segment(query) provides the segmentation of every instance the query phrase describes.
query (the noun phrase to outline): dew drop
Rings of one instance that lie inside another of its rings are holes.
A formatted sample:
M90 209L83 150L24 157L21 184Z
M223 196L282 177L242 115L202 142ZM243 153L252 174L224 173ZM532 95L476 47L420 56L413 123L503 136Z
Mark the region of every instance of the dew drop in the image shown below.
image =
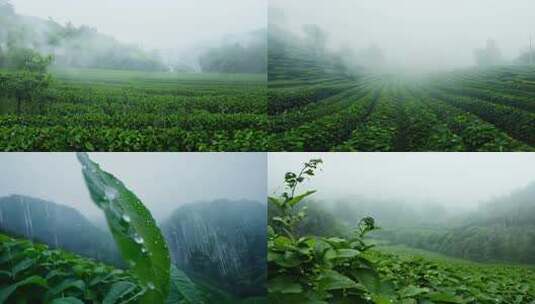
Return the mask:
M155 289L155 285L151 282L147 282L149 283L147 285L149 289L154 290Z
M118 191L113 188L109 187L105 187L105 195L107 200L110 201L115 200L116 198L118 193L116 192Z
M138 244L143 244L144 241L142 237L137 234L135 234L134 237L134 241Z
M129 216L125 214L122 216L123 221L127 222L125 223L130 223L131 220Z

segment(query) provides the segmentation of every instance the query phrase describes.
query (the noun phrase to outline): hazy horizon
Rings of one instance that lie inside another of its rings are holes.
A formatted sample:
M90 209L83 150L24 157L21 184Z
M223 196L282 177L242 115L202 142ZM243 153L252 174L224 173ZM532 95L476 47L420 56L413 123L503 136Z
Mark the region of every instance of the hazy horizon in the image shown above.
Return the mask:
M99 32L110 35L122 42L138 45L146 49L171 50L185 50L207 44L217 44L228 35L238 35L266 27L267 21L267 0L231 0L223 2L215 0L184 0L180 1L162 0L157 0L149 2L140 0L105 0L83 1L55 0L46 1L30 0L11 0L17 13L46 19L50 17L63 24L71 22L76 26L85 25L96 28Z
M299 192L311 189L317 190L314 198L330 201L356 196L362 196L370 199L387 200L394 202L437 204L466 209L473 208L494 198L506 195L535 181L533 170L535 166L535 154L523 153L300 153L296 154L286 153L270 153L268 157L268 195L280 194L283 189L283 177L286 172L299 170L304 162L314 158L321 158L324 162L316 176L301 186Z
M261 203L266 201L266 155L261 153L95 153L89 153L90 157L102 166L101 168L117 177L140 198L158 221L170 215L175 208L185 204L219 199L240 200L249 200ZM103 214L91 200L82 175L81 168L74 153L1 153L0 164L3 173L0 177L0 197L16 194L34 197L73 207L95 222L102 222Z
M475 65L474 49L485 47L487 39L495 40L505 60L512 60L521 54L521 50L528 49L530 33L535 40L535 20L532 13L535 9L535 2L526 0L502 1L498 0L454 1L426 0L396 1L381 0L371 1L362 1L342 0L338 1L316 0L311 1L297 0L292 1L272 0L269 6L278 10L275 23L296 33L300 32L303 25L316 24L328 34L328 44L331 49L349 48L355 50L360 50L376 45L383 50L387 63L390 67L414 70L433 70L466 67Z

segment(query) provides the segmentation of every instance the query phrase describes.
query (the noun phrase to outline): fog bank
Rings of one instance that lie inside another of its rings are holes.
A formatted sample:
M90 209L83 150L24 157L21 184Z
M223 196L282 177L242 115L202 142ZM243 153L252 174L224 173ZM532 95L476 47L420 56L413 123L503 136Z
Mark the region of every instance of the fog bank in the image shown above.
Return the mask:
M485 48L488 39L492 39L496 42L505 63L511 62L529 47L530 32L535 37L535 19L533 15L535 8L535 2L528 0L514 0L510 1L494 0L453 1L430 0L393 1L387 0L366 1L340 0L336 1L318 0L309 1L301 0L271 0L269 22L301 34L304 25L315 24L326 32L328 47L333 50L351 50L357 53L375 46L381 49L385 57L385 64L395 69L424 70L447 69L475 65L475 49Z
M90 153L89 156L100 165L102 169L116 176L139 197L159 221L171 215L171 211L184 204L199 201L209 201L218 199L266 201L266 155L261 153L96 153ZM25 195L48 200L73 207L89 218L100 222L103 216L101 211L93 204L83 178L80 165L74 153L1 153L0 158L0 167L2 171L0 178L0 197L15 194Z
M461 209L474 208L479 204L495 197L506 195L535 181L535 154L531 153L270 153L268 157L268 195L282 192L282 183L285 172L299 170L304 162L312 158L321 158L324 162L321 172L301 186L301 190L310 189L319 190L314 196L318 199L329 201L351 197L362 196L373 199L422 204L438 204Z

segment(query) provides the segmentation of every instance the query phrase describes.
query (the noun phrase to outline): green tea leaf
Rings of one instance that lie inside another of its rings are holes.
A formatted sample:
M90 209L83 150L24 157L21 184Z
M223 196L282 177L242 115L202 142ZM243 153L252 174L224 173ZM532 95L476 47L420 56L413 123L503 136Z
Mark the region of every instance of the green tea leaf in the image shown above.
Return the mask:
M85 285L84 281L80 280L68 279L66 279L63 281L58 285L54 287L47 292L47 297L52 297L57 295L61 293L70 288L76 288L83 291L85 289Z
M171 284L169 296L165 303L168 304L180 303L183 304L201 304L205 303L197 287L189 278L184 272L178 269L173 265L171 269Z
M281 275L271 279L268 283L270 293L277 293L290 294L299 293L303 292L303 287L293 278L285 275Z
M7 300L12 293L18 288L25 285L38 285L44 287L48 286L47 285L47 281L43 278L35 275L27 278L23 280L4 288L0 290L0 304L6 303Z
M372 293L378 293L380 290L380 284L381 284L379 276L376 272L370 269L364 268L360 268L353 271L353 275L357 278L360 283L365 286L368 291Z
M400 291L400 296L403 298L408 298L412 297L425 293L429 292L429 289L427 288L422 288L411 285L406 287Z
M312 190L305 192L306 193L294 197L287 202L289 206L293 206L292 207L296 205L300 202L305 198L315 193L317 191L313 190Z
M12 276L15 277L18 273L27 269L35 263L34 259L26 258L15 265L12 270Z
M84 302L74 297L66 297L62 298L55 299L50 303L53 304L84 304Z
M103 304L113 304L117 303L117 301L129 293L136 287L134 283L124 281L120 281L115 283L114 283L111 288L106 295L103 301Z
M464 303L464 302L460 297L444 292L436 292L432 294L430 294L428 298L433 301L447 303Z
M102 170L95 162L91 161L86 153L78 153L77 156L83 167L82 171L92 199L96 205L104 211L109 226L123 258L142 283L147 287L147 291L142 298L142 303L164 303L169 291L170 281L170 259L168 247L162 234L151 214L134 193L127 189L123 183L112 175Z
M326 290L345 289L358 287L356 283L348 277L336 271L332 270L325 270L320 274L319 281L319 285L321 289Z

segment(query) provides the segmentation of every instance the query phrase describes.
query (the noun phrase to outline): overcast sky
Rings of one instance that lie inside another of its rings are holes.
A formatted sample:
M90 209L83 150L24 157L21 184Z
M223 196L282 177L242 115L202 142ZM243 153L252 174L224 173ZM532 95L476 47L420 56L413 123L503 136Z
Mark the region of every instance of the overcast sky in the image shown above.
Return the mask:
M511 191L525 186L531 182L535 182L535 153L328 153L271 153L268 157L268 195L282 191L282 178L287 171L298 171L304 162L312 158L322 158L324 162L323 171L304 185L301 190L318 189L317 198L332 199L341 198L353 195L365 196L370 198L404 200L409 202L413 200L419 201L446 203L452 206L474 207L479 203L496 196L506 195Z
M121 41L126 42L140 44L146 48L165 49L179 49L192 47L198 44L218 40L228 34L243 33L266 27L267 19L267 0L119 0L11 0L18 13L45 18L51 17L62 23L70 21L77 25L88 25L96 28L101 32L112 35Z
M535 1L531 0L448 0L335 0L271 0L270 5L279 8L285 12L288 27L297 30L304 24L318 24L330 33L332 46L346 45L356 48L363 48L375 43L384 50L390 62L399 66L424 68L439 67L449 68L474 64L473 49L485 46L487 39L491 38L496 40L505 57L513 58L519 55L521 49L529 47L529 36L531 31L535 39Z
M266 154L262 153L89 153L90 157L101 165L101 168L116 176L143 201L157 219L162 219L178 206L186 203L224 198L236 200L243 199L265 202L266 196ZM0 197L12 194L27 195L74 207L87 217L100 221L103 213L92 203L81 172L81 166L73 153L0 153Z

